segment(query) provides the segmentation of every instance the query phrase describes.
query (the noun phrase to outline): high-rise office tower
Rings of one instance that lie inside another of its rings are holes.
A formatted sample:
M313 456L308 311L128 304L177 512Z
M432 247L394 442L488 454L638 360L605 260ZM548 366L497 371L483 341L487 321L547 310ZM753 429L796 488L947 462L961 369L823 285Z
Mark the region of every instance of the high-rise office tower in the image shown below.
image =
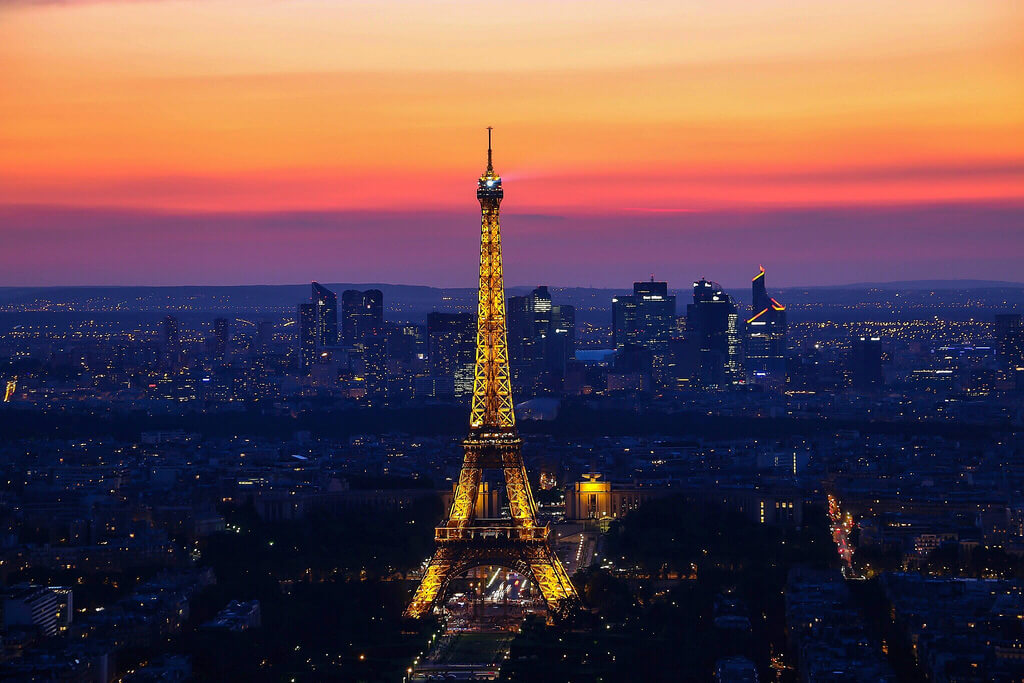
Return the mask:
M261 320L256 325L256 333L254 342L256 347L254 350L258 352L264 352L269 349L273 341L273 322L266 320Z
M691 357L692 379L696 384L713 388L723 388L740 383L743 377L738 310L731 297L716 283L703 279L694 283L693 302L687 306L686 342Z
M424 363L426 358L426 329L424 325L407 323L386 326L386 334L388 342L388 359L403 363Z
M352 361L353 368L362 380L367 396L373 397L382 396L386 393L388 377L387 367L388 355L388 339L384 334L363 336L355 346L356 352Z
M853 388L862 391L869 391L880 388L883 383L882 360L882 347L880 338L876 336L859 336L852 339L849 357L849 368Z
M1000 365L1005 369L1012 371L1024 366L1024 317L1020 314L996 314L995 319L995 330L996 344Z
M315 307L315 327L316 345L321 347L338 345L338 311L336 294L316 282L312 282L312 302Z
M164 318L162 325L162 338L163 346L162 350L164 358L165 364L172 368L177 368L181 361L181 356L182 348L181 344L179 322L176 317L169 315Z
M298 351L299 366L301 371L308 372L315 360L317 349L317 316L316 305L312 303L299 304L297 318L299 342Z
M651 359L650 373L658 383L664 380L670 341L674 330L676 314L676 299L674 295L668 295L667 282L655 282L652 276L650 281L633 283L633 294L612 298L613 338L616 350L621 353L629 347L636 346L648 352L637 356Z
M383 295L380 290L372 289L367 291L351 290L344 291L342 297L342 344L347 345L353 345L364 337L376 335L384 333L383 313Z
M229 340L229 326L227 318L216 318L213 322L213 358L221 362L226 359Z
M633 286L633 294L613 298L612 307L614 344L617 349L629 344L635 344L657 352L667 347L675 322L676 299L674 295L668 295L667 282L655 282L652 277L651 281L635 282Z
M476 326L476 317L469 313L452 314L433 312L427 316L427 342L428 364L431 376L438 378L452 379L454 396L469 396L473 389L473 371L475 360Z
M752 280L753 315L746 321L744 365L748 383L779 389L786 384L786 319L785 306L767 294L765 279L765 269L761 266L758 273Z
M553 305L547 286L542 286L533 290L529 295L521 297L510 297L507 301L510 363L516 368L533 375L547 371L560 376L564 374L566 364L573 356L575 349L575 308L569 305Z

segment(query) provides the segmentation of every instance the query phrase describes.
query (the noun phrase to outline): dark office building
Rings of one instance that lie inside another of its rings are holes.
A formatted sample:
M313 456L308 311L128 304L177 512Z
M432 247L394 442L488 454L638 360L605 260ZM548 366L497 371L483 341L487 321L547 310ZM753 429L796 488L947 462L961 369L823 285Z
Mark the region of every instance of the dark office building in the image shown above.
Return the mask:
M269 349L273 342L273 322L264 320L257 322L255 340L256 350L263 353Z
M676 320L676 299L674 295L668 295L667 282L655 282L652 277L650 281L634 283L632 295L619 296L612 299L612 317L613 339L616 350L620 352L631 346L643 348L651 353L642 355L651 359L651 367L643 372L662 382L668 363L667 358Z
M380 290L373 289L365 291L351 290L344 291L342 297L342 344L347 345L355 345L362 337L384 334L383 305L383 295Z
M1024 319L1021 314L1000 314L995 316L995 332L999 361L1002 368L1012 371L1024 366Z
M575 351L575 308L568 305L553 305L548 288L543 286L535 289L529 295L521 297L510 297L507 302L507 327L510 361L514 369L525 375L537 377L544 373L551 373L559 379L564 375L566 364L572 358Z
M338 345L338 311L336 294L316 282L312 282L312 302L315 307L315 329L316 345L322 347Z
M426 328L422 325L412 324L386 325L386 330L388 341L388 355L389 359L403 363L410 363L425 362L427 356L426 341Z
M298 333L299 339L298 354L300 370L307 373L315 361L317 349L317 322L316 305L312 303L298 305Z
M213 359L220 361L224 361L227 355L227 351L229 342L229 324L227 318L216 318L213 322Z
M388 340L386 336L382 335L368 335L361 338L354 347L356 350L352 357L351 364L357 379L362 382L367 397L379 397L385 395L387 388L388 374L387 370L388 354Z
M743 378L742 353L740 342L738 309L731 297L716 283L702 279L694 283L693 303L687 305L686 328L686 347L689 358L688 366L693 384L711 388L724 388L741 382Z
M469 313L451 314L434 312L427 315L427 340L428 366L431 377L436 378L435 385L443 387L438 390L441 394L447 394L447 382L451 382L451 393L456 396L467 396L472 394L476 339L476 317Z
M748 383L776 389L783 387L786 383L786 307L768 295L765 282L765 271L762 266L752 280L752 299L753 305L752 316L745 323L745 343L744 366Z
M860 336L852 339L849 360L849 369L853 388L862 391L869 391L880 388L883 384L881 341L879 337Z
M182 349L180 335L179 321L176 317L169 315L164 318L162 325L162 348L165 364L171 368L175 368L180 364Z
M676 300L674 295L668 295L667 282L652 281L635 282L633 286L633 294L613 298L612 305L614 345L617 349L629 344L634 344L648 348L656 353L665 348L672 334L675 323Z

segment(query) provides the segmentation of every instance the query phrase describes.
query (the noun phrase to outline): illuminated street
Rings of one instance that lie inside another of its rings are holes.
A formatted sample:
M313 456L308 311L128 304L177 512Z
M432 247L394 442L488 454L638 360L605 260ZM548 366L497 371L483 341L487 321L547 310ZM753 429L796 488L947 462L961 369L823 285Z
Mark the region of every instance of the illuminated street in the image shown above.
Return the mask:
M413 665L408 681L456 680L465 681L495 680L526 615L543 612L543 603L538 601L534 588L521 576L501 568L481 568L464 581L466 592L454 592L444 607L445 628L423 660Z

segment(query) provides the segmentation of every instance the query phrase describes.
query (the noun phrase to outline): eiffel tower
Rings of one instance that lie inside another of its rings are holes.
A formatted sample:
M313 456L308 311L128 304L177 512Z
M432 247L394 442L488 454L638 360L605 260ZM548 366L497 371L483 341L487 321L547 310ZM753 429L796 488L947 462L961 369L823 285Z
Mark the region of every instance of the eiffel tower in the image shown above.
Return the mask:
M493 170L490 127L488 128L488 166L478 183L477 193L482 215L475 372L469 434L463 442L464 461L447 520L435 532L436 549L405 616L416 618L428 612L445 595L450 581L474 567L501 566L533 579L539 589L553 620L568 617L579 603L577 592L549 542L549 526L538 524L535 504L522 457L522 442L516 429L510 381L501 254L499 207L503 194L501 179ZM484 470L501 470L505 478L510 517L495 519L476 518L476 504Z

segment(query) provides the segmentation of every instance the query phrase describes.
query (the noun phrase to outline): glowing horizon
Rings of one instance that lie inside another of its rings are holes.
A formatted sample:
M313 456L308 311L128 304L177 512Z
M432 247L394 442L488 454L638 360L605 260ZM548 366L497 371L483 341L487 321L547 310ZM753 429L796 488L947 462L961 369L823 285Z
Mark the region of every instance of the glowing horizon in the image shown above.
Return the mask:
M505 180L509 213L557 215L573 220L617 218L623 230L646 217L829 210L835 212L951 206L1024 207L1024 9L1009 1L816 2L797 0L632 3L531 0L497 7L475 2L214 0L0 1L0 207L125 211L226 216L289 212L473 212L473 184L484 166L485 125L495 125L495 167ZM1012 237L997 250L977 256L978 277L1008 249L1024 246ZM13 256L0 257L1 284L12 284ZM38 281L57 281L46 273L69 262L43 259ZM602 265L597 261L578 264L579 276ZM1002 277L1024 277L1004 263ZM532 259L539 242L522 253Z

